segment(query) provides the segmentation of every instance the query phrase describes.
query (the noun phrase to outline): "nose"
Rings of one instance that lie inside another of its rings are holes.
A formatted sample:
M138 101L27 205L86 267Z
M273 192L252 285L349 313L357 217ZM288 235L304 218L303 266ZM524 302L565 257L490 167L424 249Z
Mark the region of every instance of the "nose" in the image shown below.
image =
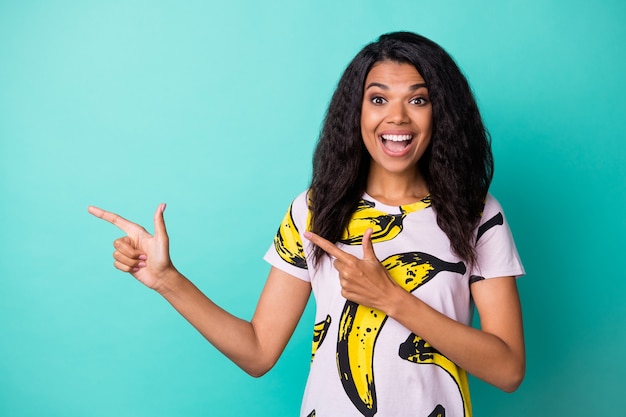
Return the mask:
M390 123L399 124L408 123L408 115L407 110L405 106L405 103L401 102L396 102L394 103L390 103L390 106L388 106L389 111L388 116L388 120Z

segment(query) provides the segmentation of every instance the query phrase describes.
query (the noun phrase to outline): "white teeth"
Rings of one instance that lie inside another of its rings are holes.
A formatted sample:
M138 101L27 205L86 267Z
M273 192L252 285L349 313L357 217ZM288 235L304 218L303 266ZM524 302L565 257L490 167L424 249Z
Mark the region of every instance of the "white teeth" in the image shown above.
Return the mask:
M396 142L412 140L412 135L381 135L384 140L388 140Z

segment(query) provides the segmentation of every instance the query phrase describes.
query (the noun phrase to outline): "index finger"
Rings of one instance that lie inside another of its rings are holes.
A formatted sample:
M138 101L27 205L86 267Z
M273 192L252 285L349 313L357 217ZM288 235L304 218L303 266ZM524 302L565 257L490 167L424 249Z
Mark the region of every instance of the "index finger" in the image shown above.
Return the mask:
M354 258L354 256L340 249L334 244L312 232L307 231L303 235L313 243L322 249L328 254L332 256L341 261L348 261Z
M134 231L137 226L135 223L131 222L115 213L109 212L94 206L88 206L88 212L93 215L104 220L109 222L128 234Z

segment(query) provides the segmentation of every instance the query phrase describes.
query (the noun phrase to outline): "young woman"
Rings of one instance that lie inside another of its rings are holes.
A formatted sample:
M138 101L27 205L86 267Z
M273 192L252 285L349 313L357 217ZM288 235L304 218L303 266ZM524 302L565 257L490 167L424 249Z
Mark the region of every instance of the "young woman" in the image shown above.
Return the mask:
M170 259L162 205L155 212L153 237L140 226L104 210L90 206L89 212L120 227L128 235L114 241L115 267L130 274L166 298L206 339L248 373L260 377L275 364L289 339L313 290L317 307L311 367L301 411L301 416L471 416L471 408L466 371L508 392L516 389L524 377L525 357L520 304L515 279L524 272L501 207L488 192L493 166L489 140L468 83L450 56L434 42L413 33L399 32L385 35L363 49L348 66L331 101L314 158L312 186L293 201L266 256L272 266L252 321L240 320L219 307L176 270ZM481 330L470 327L473 306L479 311Z

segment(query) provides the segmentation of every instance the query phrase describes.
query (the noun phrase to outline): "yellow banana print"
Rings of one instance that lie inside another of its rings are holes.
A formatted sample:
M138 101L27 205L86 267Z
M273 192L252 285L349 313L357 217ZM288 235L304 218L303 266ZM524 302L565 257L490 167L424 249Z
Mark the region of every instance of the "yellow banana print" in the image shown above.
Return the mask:
M274 244L277 252L281 258L290 264L304 269L308 269L304 252L303 244L292 216L292 206L291 206L283 219L274 239Z
M314 333L312 345L312 353L311 362L312 362L319 347L322 343L327 333L329 327L331 323L331 316L327 315L326 319L314 325Z
M375 340L387 317L381 311L374 309L369 309L351 301L347 301L344 307L339 325L339 334L337 346L337 364L340 377L344 390L352 402L364 416L372 416L377 412L376 397L373 376L373 351Z
M407 340L400 345L399 354L400 357L409 361L420 364L433 364L438 366L445 370L454 380L459 390L462 399L464 410L464 417L471 417L471 405L470 401L468 380L466 372L440 353L423 339L415 334L411 334Z
M346 393L354 405L364 416L371 417L377 412L376 394L373 371L373 357L376 339L386 320L387 316L381 311L357 304L348 300L345 304L340 320L337 348L337 362L340 379ZM410 252L391 256L381 262L395 281L408 292L412 292L442 271L449 271L462 274L467 270L463 262L450 263L428 254L420 252Z
M390 240L397 236L403 229L403 220L408 214L430 206L431 202L430 195L415 203L402 206L399 207L401 214L389 214L375 208L375 203L364 199L360 200L359 204L348 225L348 227L341 239L340 242L348 245L360 245L365 231L369 228L374 229L371 237L372 243Z

